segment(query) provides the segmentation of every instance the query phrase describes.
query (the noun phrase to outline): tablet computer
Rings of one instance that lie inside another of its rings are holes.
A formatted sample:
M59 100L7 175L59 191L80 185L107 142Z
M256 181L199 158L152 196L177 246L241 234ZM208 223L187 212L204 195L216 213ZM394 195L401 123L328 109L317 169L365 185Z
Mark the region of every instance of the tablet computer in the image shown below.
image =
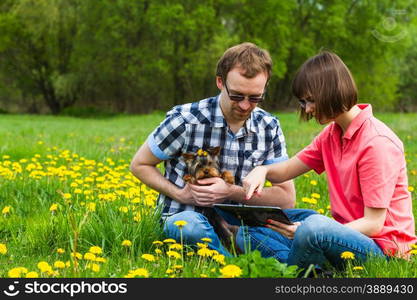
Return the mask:
M268 206L250 206L246 205L242 206L241 205L223 204L214 204L213 208L214 207L233 214L242 221L244 225L251 226L263 226L267 224L267 219L271 219L286 224L290 225L294 224L291 221L282 209L278 207Z

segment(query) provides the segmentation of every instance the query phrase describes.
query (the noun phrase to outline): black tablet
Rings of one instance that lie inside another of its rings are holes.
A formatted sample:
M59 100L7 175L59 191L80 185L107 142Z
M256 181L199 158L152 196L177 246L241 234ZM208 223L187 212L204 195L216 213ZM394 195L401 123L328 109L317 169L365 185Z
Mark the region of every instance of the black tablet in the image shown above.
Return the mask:
M263 226L267 224L266 220L269 219L275 220L285 224L291 225L293 224L283 210L278 207L266 206L250 206L246 205L242 206L241 205L223 204L216 204L212 207L234 214L238 219L242 220L244 225L251 226Z

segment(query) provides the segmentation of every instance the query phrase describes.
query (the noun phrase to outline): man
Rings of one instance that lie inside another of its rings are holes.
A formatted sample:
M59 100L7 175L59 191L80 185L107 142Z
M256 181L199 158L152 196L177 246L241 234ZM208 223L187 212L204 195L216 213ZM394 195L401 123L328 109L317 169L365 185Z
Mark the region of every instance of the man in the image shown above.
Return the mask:
M272 61L268 52L251 43L243 43L230 48L223 55L218 62L216 76L216 84L220 91L220 95L192 103L177 106L167 113L166 118L149 136L147 140L140 148L131 162L131 172L144 183L160 193L159 203L163 205L162 217L164 221L164 231L167 236L179 240L180 232L174 223L179 220L187 221L187 225L182 228L183 241L188 244L195 244L205 237L210 239L209 247L226 256L231 255L222 244L206 216L202 214L202 207L209 207L217 203L225 203L279 206L283 208L292 208L295 202L295 189L292 181L275 184L249 200L245 198L245 193L241 186L243 178L257 165L276 163L288 159L283 133L277 119L257 106L264 98L268 81L271 75ZM221 146L219 161L221 170L229 170L235 174L235 185L229 184L219 177L209 178L198 181L199 185L185 183L183 178L186 173L186 166L181 154ZM162 161L166 164L164 177L155 166ZM222 214L230 224L239 225L238 219Z

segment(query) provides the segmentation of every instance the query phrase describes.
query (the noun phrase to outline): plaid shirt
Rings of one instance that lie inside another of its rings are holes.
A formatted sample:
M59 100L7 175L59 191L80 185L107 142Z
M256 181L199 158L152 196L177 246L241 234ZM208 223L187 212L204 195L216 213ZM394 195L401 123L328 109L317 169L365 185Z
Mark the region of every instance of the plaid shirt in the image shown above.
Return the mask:
M229 128L223 116L219 102L220 97L218 96L191 103L177 106L167 113L165 120L150 134L147 140L150 149L155 156L164 161L165 165L165 177L180 188L184 187L183 177L186 173L186 165L181 154L188 152L195 152L199 149L206 149L212 147L221 146L219 161L221 171L228 170L235 174L235 184L241 185L243 179L255 166L283 161L288 159L284 137L278 119L265 111L257 107L253 110L250 117L242 128L235 135ZM186 210L192 210L200 212L201 208L180 203L160 193L157 203L164 205L162 212L163 216L168 216Z

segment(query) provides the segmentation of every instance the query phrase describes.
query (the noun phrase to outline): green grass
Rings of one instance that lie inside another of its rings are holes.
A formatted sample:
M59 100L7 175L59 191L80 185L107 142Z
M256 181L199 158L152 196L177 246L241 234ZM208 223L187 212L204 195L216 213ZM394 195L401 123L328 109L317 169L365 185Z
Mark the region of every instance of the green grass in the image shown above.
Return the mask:
M7 206L11 206L11 213L0 214L0 244L7 245L7 254L0 254L0 277L8 277L9 270L16 267L23 267L38 272L39 276L74 277L121 277L138 268L145 268L151 277L219 277L222 264L213 259L197 255L197 249L183 249L184 258L169 258L166 254L170 244L156 246L151 242L163 239L158 213L154 208L156 194L138 182L129 172L129 163L138 148L152 131L165 118L163 113L140 116L119 116L97 119L43 116L29 116L3 115L0 121L0 211ZM391 127L404 142L408 167L409 185L417 188L417 129L416 114L376 114L379 118ZM319 210L325 215L330 216L326 177L310 172L295 180L297 192L297 207ZM417 277L416 257L410 261L396 260L371 260L363 265L364 270L353 270L354 262L343 272L336 273L335 277ZM291 157L309 143L323 127L313 122L299 123L296 114L278 114L286 139L288 152ZM254 254L250 254L225 261L240 266L244 277L280 276L295 277L300 270L288 269L284 265L261 259ZM94 245L103 249L104 262L94 262L82 259L76 264L70 254L74 250L83 255ZM41 273L37 266L40 261L45 261L52 265L57 260L70 263L70 267L62 269L53 268L60 273ZM153 262L141 258L143 253L151 253L159 259ZM317 199L317 204L306 202L302 198L311 198L314 192ZM121 245L124 240L132 241L132 246L126 247ZM54 212L50 211L51 204L58 204L58 209ZM94 263L101 268L94 271L89 267ZM64 254L57 253L58 248L66 249ZM413 205L414 214L417 215L417 206ZM72 194L70 199L65 199L65 194ZM161 254L156 253L155 249L163 250ZM187 256L191 251L195 252L193 256ZM252 266L263 266L258 270Z

